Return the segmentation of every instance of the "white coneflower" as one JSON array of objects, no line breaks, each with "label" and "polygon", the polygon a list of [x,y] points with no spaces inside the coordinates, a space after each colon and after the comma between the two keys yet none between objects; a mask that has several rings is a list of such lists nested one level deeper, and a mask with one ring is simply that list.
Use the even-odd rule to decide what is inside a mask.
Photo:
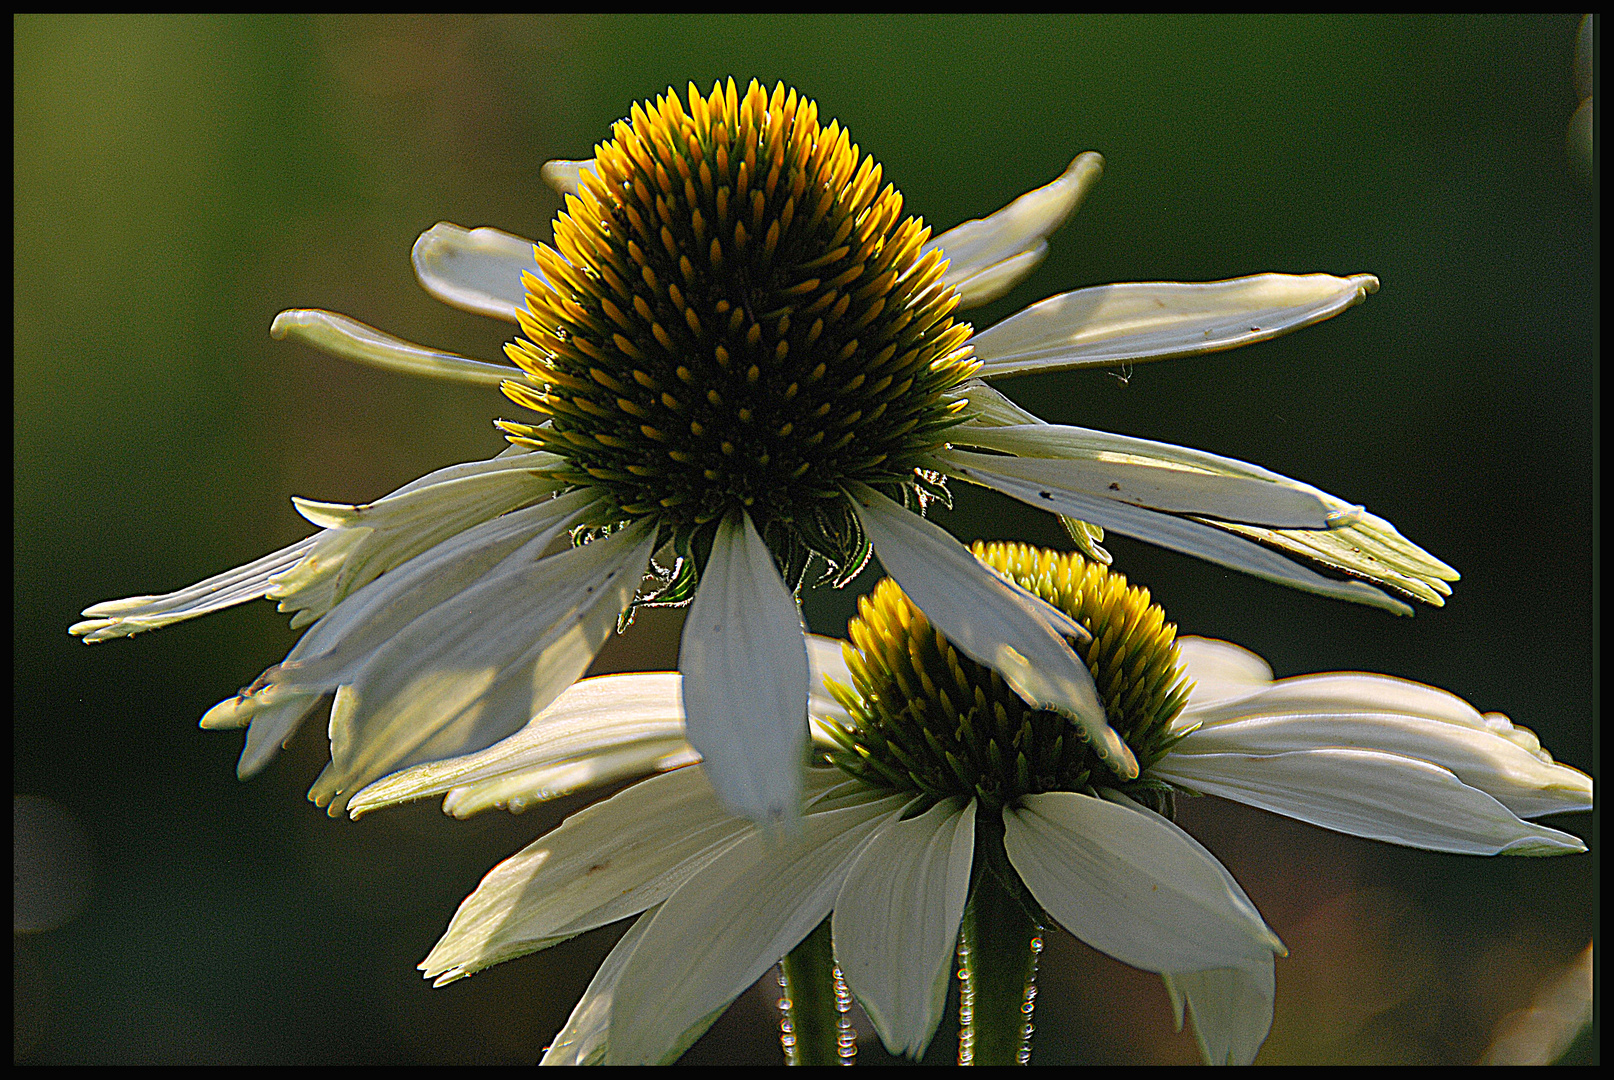
[{"label": "white coneflower", "polygon": [[174,593],[96,604],[71,631],[92,642],[135,633],[258,597],[273,598],[311,628],[283,662],[203,717],[204,727],[249,727],[240,774],[257,771],[310,712],[332,694],[331,761],[309,795],[336,814],[358,788],[399,768],[477,750],[516,730],[577,678],[633,603],[692,603],[679,655],[690,734],[728,807],[759,820],[793,816],[799,807],[808,669],[795,593],[809,575],[845,583],[873,553],[966,655],[994,666],[1022,698],[1070,716],[1110,772],[1127,779],[1138,769],[1046,609],[989,572],[920,512],[952,475],[1058,513],[1090,555],[1107,528],[1313,592],[1410,611],[1373,585],[1317,575],[1281,550],[1438,605],[1456,573],[1359,508],[1255,466],[1169,445],[1037,421],[979,380],[1008,374],[1194,354],[1258,341],[1337,314],[1378,286],[1372,276],[1264,275],[1224,282],[1111,285],[1056,295],[979,334],[956,313],[1002,294],[1031,270],[1101,169],[1097,154],[1083,154],[1053,183],[935,239],[836,122],[820,125],[816,104],[783,87],[739,93],[732,83],[635,107],[587,162],[552,162],[545,173],[567,193],[551,248],[492,230],[436,225],[414,247],[418,278],[438,298],[521,325],[505,366],[417,347],[329,311],[282,312],[271,333],[395,370],[496,386],[541,419],[500,423],[513,445],[497,458],[442,468],[368,505],[294,502],[323,531],[258,561]]},{"label": "white coneflower", "polygon": [[887,578],[862,602],[847,645],[813,637],[815,767],[808,770],[806,811],[799,836],[780,838],[725,810],[680,732],[678,674],[614,675],[577,683],[526,730],[478,754],[405,771],[358,794],[353,813],[446,791],[445,809],[461,817],[497,805],[511,808],[636,773],[672,768],[578,814],[493,870],[465,901],[421,968],[442,983],[643,912],[606,960],[545,1060],[666,1061],[680,1053],[733,999],[828,918],[835,964],[892,1053],[922,1054],[941,1016],[956,943],[964,971],[961,1051],[978,1062],[1023,1060],[1029,1047],[1030,982],[1045,917],[1122,962],[1163,974],[1181,1024],[1186,1005],[1207,1062],[1252,1061],[1271,1025],[1277,940],[1222,864],[1170,820],[1176,793],[1213,793],[1343,832],[1433,850],[1473,854],[1552,855],[1586,850],[1577,838],[1529,819],[1591,808],[1591,778],[1550,758],[1531,733],[1441,690],[1382,675],[1337,672],[1278,680],[1257,656],[1224,642],[1177,636],[1146,592],[1078,556],[996,543],[974,548],[981,561],[1063,612],[1081,631],[1071,637],[1097,684],[1109,720],[1141,765],[1137,779],[1121,783],[1056,713],[1027,706],[994,671],[967,658]]}]

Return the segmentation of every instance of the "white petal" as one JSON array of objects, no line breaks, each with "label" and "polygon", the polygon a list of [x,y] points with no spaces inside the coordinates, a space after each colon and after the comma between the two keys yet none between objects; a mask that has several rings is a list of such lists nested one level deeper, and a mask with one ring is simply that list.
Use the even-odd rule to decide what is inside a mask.
[{"label": "white petal", "polygon": [[945,1005],[960,923],[970,885],[976,806],[974,799],[961,808],[951,799],[910,820],[892,822],[875,834],[857,857],[836,899],[832,923],[835,957],[851,990],[858,996],[888,1051],[920,1059],[935,1032]]},{"label": "white petal", "polygon": [[82,614],[91,617],[69,627],[69,634],[84,637],[87,644],[135,634],[260,598],[270,590],[272,577],[299,563],[314,545],[316,537],[308,537],[252,562],[168,594],[138,596],[98,603],[83,610]]},{"label": "white petal", "polygon": [[518,732],[475,754],[415,766],[370,785],[352,799],[348,811],[355,817],[382,807],[451,791],[445,810],[463,818],[494,805],[509,804],[511,811],[606,781],[596,776],[614,778],[624,763],[638,754],[655,763],[681,749],[694,758],[684,738],[680,676],[671,672],[602,675],[573,684]]},{"label": "white petal", "polygon": [[960,309],[974,308],[1004,295],[1039,263],[1047,252],[1046,238],[1063,225],[1102,174],[1103,158],[1095,152],[1085,152],[1074,159],[1058,179],[1021,196],[987,218],[970,220],[934,238],[919,254],[939,248],[950,263],[942,280],[960,292]]},{"label": "white petal", "polygon": [[541,167],[541,177],[550,187],[563,196],[568,195],[578,195],[580,191],[581,178],[583,171],[595,172],[594,159],[576,160],[555,159],[547,162]]},{"label": "white petal", "polygon": [[753,833],[735,843],[664,902],[627,965],[612,1003],[610,1063],[659,1063],[680,1051],[680,1037],[696,1022],[728,1004],[805,937],[828,914],[855,854],[866,838],[900,810],[904,796],[862,797],[848,805],[808,810],[795,837]]},{"label": "white petal", "polygon": [[1066,929],[1090,945],[1130,965],[1157,973],[1236,966],[1283,948],[1241,892],[1228,886],[1229,875],[1210,854],[1158,817],[1084,795],[1056,792],[1024,797],[1021,807],[1004,809],[1005,847],[1008,857],[1037,901]]},{"label": "white petal", "polygon": [[[1035,483],[1052,481],[1069,490],[1130,505],[1175,513],[1201,514],[1237,521],[1252,521],[1279,527],[1321,529],[1329,526],[1329,507],[1315,495],[1299,487],[1152,462],[1045,456],[1033,452],[1015,457],[991,456],[989,464],[1002,473]],[[971,444],[971,429],[959,428],[954,437],[955,444]],[[983,442],[994,434],[1021,429],[984,428]],[[1030,430],[1037,433],[1048,430],[1050,425]]]},{"label": "white petal", "polygon": [[1051,478],[1025,480],[1000,463],[1021,460],[946,450],[932,456],[946,474],[987,486],[1034,507],[1080,519],[1112,531],[1190,555],[1270,581],[1326,596],[1367,604],[1399,614],[1411,614],[1411,607],[1360,581],[1338,581],[1321,576],[1303,566],[1255,544],[1198,521],[1153,511],[1063,488]]},{"label": "white petal", "polygon": [[570,817],[557,828],[492,869],[458,909],[444,935],[419,967],[440,985],[656,905],[753,827],[723,810],[699,765],[648,779]]},{"label": "white petal", "polygon": [[[330,724],[331,761],[309,794],[334,815],[345,808],[346,799],[369,782],[409,765],[476,752],[520,728],[584,672],[633,597],[654,545],[653,526],[641,522],[603,539],[533,562],[526,547],[476,584],[421,616],[371,654],[333,706]],[[302,672],[312,679],[333,677],[312,661]]]},{"label": "white petal", "polygon": [[344,315],[319,309],[293,309],[280,312],[272,322],[270,336],[277,340],[291,339],[336,357],[396,373],[447,380],[480,387],[496,387],[506,380],[524,380],[525,374],[513,366],[481,361],[421,346],[391,335]]},{"label": "white petal", "polygon": [[824,679],[829,679],[843,687],[852,687],[853,679],[843,654],[843,642],[839,639],[809,633],[806,637],[810,672],[809,681],[809,724],[813,725],[826,721],[833,722],[848,721],[850,717],[846,710],[827,689]]},{"label": "white petal", "polygon": [[603,1063],[608,1044],[610,1010],[615,990],[627,962],[654,916],[652,911],[639,917],[605,958],[563,1027],[557,1034],[539,1062],[542,1066],[595,1065]]},{"label": "white petal", "polygon": [[1112,365],[1213,352],[1269,339],[1329,318],[1359,303],[1378,288],[1377,278],[1364,274],[1341,278],[1324,274],[1292,275],[1270,273],[1210,283],[1149,282],[1105,285],[1063,293],[1033,305],[971,338],[984,378],[1088,366]]},{"label": "white petal", "polygon": [[942,528],[902,508],[869,487],[858,484],[849,489],[856,512],[885,569],[920,610],[962,653],[999,671],[1020,696],[1035,707],[1055,709],[1073,719],[1086,742],[1119,775],[1131,779],[1139,769],[1132,752],[1108,724],[1089,671],[1026,592],[987,569]]},{"label": "white petal", "polygon": [[1585,851],[1585,845],[1573,835],[1522,821],[1489,794],[1465,784],[1449,770],[1435,764],[1381,751],[1337,746],[1269,755],[1234,753],[1168,755],[1153,768],[1152,775],[1201,793],[1217,795],[1341,832],[1431,850],[1487,855],[1500,854],[1546,855]]},{"label": "white petal", "polygon": [[420,235],[412,249],[412,259],[417,279],[423,288],[434,297],[455,307],[515,323],[517,311],[526,307],[526,291],[521,278],[524,272],[543,278],[535,258],[533,241],[489,227],[467,229],[442,221]]},{"label": "white petal", "polygon": [[1406,539],[1389,522],[1317,488],[1253,464],[1181,446],[1071,426],[1046,424],[994,393],[985,393],[980,385],[968,385],[962,394],[979,413],[979,422],[960,426],[955,441],[1024,456],[1053,457],[1171,466],[1229,476],[1268,481],[1309,494],[1327,508],[1328,530],[1286,530],[1229,522],[1210,522],[1216,526],[1333,568],[1400,589],[1439,607],[1451,590],[1447,583],[1461,577],[1454,569]]},{"label": "white petal", "polygon": [[807,746],[808,663],[800,617],[794,596],[781,580],[769,550],[743,512],[727,516],[719,526],[681,637],[680,661],[688,740],[703,757],[717,792],[734,813],[762,822],[793,818],[800,812],[801,774]]},{"label": "white petal", "polygon": [[1271,1029],[1275,991],[1275,972],[1271,954],[1263,960],[1254,960],[1241,967],[1162,975],[1177,1015],[1177,1026],[1180,1031],[1185,1002],[1192,1016],[1195,1036],[1206,1065],[1251,1065]]},{"label": "white petal", "polygon": [[[1182,636],[1177,639],[1179,651],[1179,665],[1186,677],[1194,683],[1185,712],[1235,697],[1245,697],[1262,689],[1273,681],[1273,670],[1259,655],[1233,643],[1195,636]],[[1174,726],[1180,728],[1197,722],[1180,714]]]},{"label": "white petal", "polygon": [[293,628],[312,622],[381,574],[480,523],[538,501],[563,486],[544,473],[560,462],[548,453],[456,465],[452,474],[361,506],[292,499],[296,508],[307,520],[325,529],[306,558],[276,576],[266,596],[279,602],[279,611],[296,611]]},{"label": "white petal", "polygon": [[1234,753],[1265,755],[1338,746],[1377,750],[1436,764],[1452,771],[1463,783],[1487,793],[1522,818],[1591,809],[1593,788],[1590,776],[1553,761],[1535,739],[1497,713],[1483,716],[1461,698],[1436,688],[1387,676],[1353,673],[1336,673],[1284,679],[1227,701],[1201,702],[1196,685],[1183,714],[1200,727],[1174,749],[1173,754]]}]

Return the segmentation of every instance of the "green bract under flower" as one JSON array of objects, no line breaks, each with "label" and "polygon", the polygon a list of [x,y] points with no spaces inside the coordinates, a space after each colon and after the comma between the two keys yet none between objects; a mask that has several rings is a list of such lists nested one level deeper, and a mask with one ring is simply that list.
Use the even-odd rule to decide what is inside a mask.
[{"label": "green bract under flower", "polygon": [[569,467],[556,475],[600,489],[623,518],[650,516],[667,526],[682,552],[700,526],[710,535],[729,510],[748,511],[794,588],[813,553],[849,574],[861,568],[869,551],[842,487],[856,480],[893,493],[917,485],[916,467],[962,419],[967,402],[942,398],[979,368],[966,342],[974,331],[951,317],[960,299],[940,278],[948,266],[939,249],[920,255],[931,233],[920,218],[901,218],[902,197],[835,120],[821,129],[816,103],[779,84],[770,96],[754,81],[742,98],[731,81],[705,97],[691,84],[688,111],[672,91],[617,123],[555,223],[555,247],[537,247],[544,279],[527,275],[527,310],[517,312],[524,335],[505,351],[537,384],[505,383],[509,398],[550,418],[548,425],[501,424],[514,441],[559,454]]},{"label": "green bract under flower", "polygon": [[[849,626],[850,643],[842,647],[853,684],[832,688],[851,719],[826,729],[842,745],[825,756],[845,771],[878,786],[912,790],[930,799],[979,797],[987,806],[1011,803],[1027,794],[1088,789],[1100,762],[1067,716],[1029,706],[990,668],[961,655],[889,578],[859,602],[859,615]],[[1146,591],[1075,553],[1060,553],[1021,544],[977,542],[972,550],[983,563],[1071,617],[1087,634],[1085,640],[1068,637],[1091,671],[1109,723],[1131,749],[1144,773],[1184,736],[1171,725],[1188,698],[1189,685],[1179,666],[1175,629]],[[1143,779],[1129,793],[1163,805],[1163,786]],[[1097,780],[1112,786],[1115,779],[1101,768]]]}]

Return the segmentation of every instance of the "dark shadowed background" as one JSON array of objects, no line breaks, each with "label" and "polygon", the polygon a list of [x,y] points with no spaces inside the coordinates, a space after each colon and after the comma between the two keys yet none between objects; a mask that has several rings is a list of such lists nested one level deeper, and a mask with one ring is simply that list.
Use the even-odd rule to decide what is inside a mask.
[{"label": "dark shadowed background", "polygon": [[[14,21],[15,761],[18,831],[15,1059],[27,1063],[518,1063],[535,1061],[621,929],[613,927],[435,991],[413,969],[484,871],[581,803],[452,822],[432,802],[354,822],[330,819],[302,798],[326,750],[316,723],[258,780],[236,783],[240,734],[198,731],[199,715],[283,655],[295,637],[267,602],[91,649],[65,634],[80,609],[98,600],[176,588],[307,534],[288,496],[362,502],[439,466],[497,452],[492,418],[517,414],[500,396],[364,370],[267,337],[271,317],[288,306],[328,306],[414,340],[496,360],[512,328],[438,305],[413,284],[409,246],[434,221],[495,226],[547,241],[558,199],[538,178],[545,159],[585,157],[634,100],[724,76],[789,81],[842,121],[927,220],[945,229],[1053,178],[1079,150],[1104,152],[1107,174],[1034,277],[972,320],[983,326],[1055,291],[1108,281],[1219,278],[1269,271],[1379,274],[1383,291],[1336,320],[1265,345],[1165,364],[1009,380],[999,386],[1045,418],[1182,443],[1257,462],[1363,503],[1464,573],[1449,606],[1406,619],[1286,590],[1114,537],[1118,568],[1151,589],[1183,631],[1235,639],[1268,657],[1279,674],[1358,668],[1428,681],[1534,729],[1561,761],[1593,766],[1595,199],[1566,152],[1576,17],[1487,19],[304,18],[20,18]],[[1180,820],[1225,860],[1287,944],[1265,1063],[1472,1062],[1498,1025],[1591,938],[1594,858],[1488,860],[1393,849],[1205,798],[1185,802]],[[1035,1061],[1092,1063],[1195,1061],[1159,983],[1055,932],[1044,955]],[[958,510],[938,518],[962,539],[1016,537],[1067,547],[1053,520],[1001,497],[957,489]],[[744,996],[687,1060],[779,1061],[769,985]],[[596,670],[673,667],[680,614],[652,613],[607,649]],[[843,631],[852,595],[810,597],[813,630]],[[1588,816],[1553,823],[1591,838]],[[931,1057],[954,1053],[945,1025]]]}]

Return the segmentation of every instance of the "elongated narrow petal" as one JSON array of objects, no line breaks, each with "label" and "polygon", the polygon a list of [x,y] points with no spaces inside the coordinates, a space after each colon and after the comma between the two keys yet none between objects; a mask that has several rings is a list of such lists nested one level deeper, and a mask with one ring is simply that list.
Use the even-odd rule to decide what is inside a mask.
[{"label": "elongated narrow petal", "polygon": [[1283,948],[1242,893],[1228,887],[1226,872],[1212,856],[1157,817],[1085,795],[1057,792],[1026,796],[1020,807],[1004,809],[1005,852],[1038,903],[1070,932],[1092,946],[1132,966],[1161,973],[1237,966]]},{"label": "elongated narrow petal", "polygon": [[344,315],[319,309],[293,309],[278,313],[271,325],[271,336],[277,340],[291,339],[336,357],[396,373],[446,380],[474,386],[493,388],[506,380],[522,380],[524,374],[512,366],[477,360],[421,346],[391,335]]},{"label": "elongated narrow petal", "polygon": [[1336,746],[1266,755],[1227,753],[1168,755],[1155,766],[1151,774],[1191,790],[1224,797],[1341,832],[1431,850],[1471,854],[1553,855],[1585,851],[1585,845],[1573,835],[1521,820],[1493,797],[1464,783],[1447,768],[1394,753]]},{"label": "elongated narrow petal", "polygon": [[1268,339],[1325,320],[1363,301],[1378,288],[1377,278],[1363,273],[1344,278],[1324,274],[1290,275],[1270,273],[1207,283],[1149,282],[1105,285],[1064,293],[1033,305],[971,338],[983,378],[1083,367],[1132,363],[1220,351]]},{"label": "elongated narrow petal", "polygon": [[575,683],[519,731],[484,750],[458,758],[423,763],[367,786],[348,804],[353,817],[384,807],[448,792],[444,810],[462,818],[498,805],[517,813],[529,805],[622,777],[666,769],[698,759],[684,738],[680,676],[671,672],[602,675]]},{"label": "elongated narrow petal", "polygon": [[[600,540],[543,559],[525,546],[499,570],[421,616],[375,651],[337,697],[331,716],[332,759],[309,795],[335,815],[345,809],[346,799],[369,782],[409,765],[476,752],[517,730],[584,672],[634,595],[654,545],[654,528],[641,522]],[[314,681],[333,677],[315,660],[296,672]]]},{"label": "elongated narrow petal", "polygon": [[574,1066],[602,1064],[607,1052],[611,1003],[627,962],[650,923],[654,910],[640,916],[605,958],[563,1027],[546,1049],[539,1063],[543,1066]]},{"label": "elongated narrow petal", "polygon": [[1129,747],[1108,724],[1090,673],[1040,608],[1023,591],[985,568],[946,531],[865,486],[857,485],[848,490],[860,521],[888,573],[949,641],[970,657],[997,670],[1022,698],[1036,707],[1055,709],[1073,720],[1083,738],[1116,774],[1130,780],[1138,774],[1138,765]]},{"label": "elongated narrow petal", "polygon": [[682,635],[679,661],[689,742],[703,757],[717,792],[732,812],[762,822],[792,819],[800,812],[801,775],[807,743],[808,663],[800,617],[793,594],[782,582],[769,551],[744,512],[732,513],[720,524]]},{"label": "elongated narrow petal", "polygon": [[919,1059],[936,1031],[945,1003],[961,919],[968,893],[973,853],[976,801],[961,807],[951,799],[910,820],[891,823],[870,838],[850,870],[836,900],[832,924],[835,955],[850,989],[858,996],[889,1052]]},{"label": "elongated narrow petal", "polygon": [[561,462],[553,455],[542,453],[492,459],[439,470],[436,481],[421,483],[362,506],[292,499],[300,515],[323,529],[308,557],[277,575],[266,595],[279,602],[279,610],[295,612],[291,625],[296,628],[316,620],[379,575],[475,525],[536,502],[563,486],[546,473]]},{"label": "elongated narrow petal", "polygon": [[844,687],[852,686],[852,676],[844,658],[842,640],[809,633],[806,637],[810,672],[808,713],[810,726],[816,729],[821,722],[842,722],[850,720],[848,712],[828,690],[824,680],[829,679]]},{"label": "elongated narrow petal", "polygon": [[1200,725],[1172,753],[1269,755],[1342,746],[1375,750],[1436,764],[1452,771],[1465,785],[1484,791],[1521,818],[1592,809],[1592,779],[1578,770],[1556,763],[1528,730],[1515,727],[1501,714],[1482,715],[1461,698],[1435,688],[1387,676],[1341,673],[1290,678],[1266,685],[1254,693],[1218,703],[1199,703],[1197,685],[1184,712],[1187,721]]},{"label": "elongated narrow petal", "polygon": [[920,253],[939,248],[950,264],[942,280],[960,293],[960,309],[974,308],[1004,295],[1037,266],[1047,254],[1046,239],[1064,224],[1102,174],[1103,158],[1095,152],[1085,152],[1074,159],[1059,178],[1020,197],[987,218],[970,220],[934,238]]},{"label": "elongated narrow petal", "polygon": [[665,901],[631,957],[616,990],[612,1008],[609,1061],[615,1064],[663,1062],[680,1051],[680,1037],[696,1022],[723,1007],[754,982],[828,915],[858,849],[868,837],[892,820],[906,799],[896,795],[861,798],[826,809],[809,808],[795,837],[752,833],[736,842]]},{"label": "elongated narrow petal", "polygon": [[419,967],[440,985],[655,906],[753,826],[722,809],[701,767],[693,766],[646,780],[577,813],[542,838],[492,869],[460,906],[446,932]]},{"label": "elongated narrow petal", "polygon": [[1301,491],[1322,502],[1327,512],[1326,530],[1273,528],[1226,521],[1209,521],[1205,524],[1250,538],[1324,566],[1385,585],[1440,607],[1451,590],[1447,582],[1460,579],[1457,571],[1402,536],[1391,523],[1326,492],[1257,465],[1185,447],[1071,426],[1046,424],[1022,410],[1009,411],[1002,396],[980,386],[966,388],[966,399],[983,410],[981,422],[962,426],[955,441],[1017,455],[1158,465],[1264,481]]},{"label": "elongated narrow petal", "polygon": [[1176,1014],[1177,1028],[1181,1030],[1185,1004],[1192,1017],[1195,1037],[1205,1063],[1212,1065],[1251,1065],[1271,1029],[1275,991],[1274,963],[1271,954],[1240,967],[1162,975]]},{"label": "elongated narrow petal", "polygon": [[[1131,505],[1173,513],[1203,514],[1228,520],[1255,521],[1274,526],[1320,529],[1329,525],[1329,507],[1311,492],[1270,481],[1215,473],[1154,462],[1129,460],[1066,458],[1030,455],[1014,457],[993,457],[990,462],[1000,471],[1030,482],[1056,481],[1064,488]],[[970,433],[962,428],[954,442],[969,443]],[[1002,432],[1014,429],[996,428],[988,432]]]},{"label": "elongated narrow petal", "polygon": [[417,279],[423,288],[434,297],[457,308],[515,323],[518,310],[525,308],[526,299],[523,272],[543,278],[534,255],[534,242],[488,226],[468,229],[442,221],[420,235],[412,249],[412,259]]},{"label": "elongated narrow petal", "polygon": [[1268,580],[1318,594],[1379,607],[1398,614],[1411,614],[1411,607],[1362,582],[1331,580],[1264,548],[1203,523],[1068,489],[1050,476],[1030,481],[1001,464],[1017,460],[949,450],[932,455],[947,474],[989,487],[1038,508],[1091,522],[1101,527]]},{"label": "elongated narrow petal", "polygon": [[81,612],[88,618],[69,627],[69,633],[83,638],[87,644],[129,636],[264,597],[272,587],[272,578],[303,560],[315,543],[316,537],[308,537],[252,562],[168,594],[136,596],[92,605]]}]

